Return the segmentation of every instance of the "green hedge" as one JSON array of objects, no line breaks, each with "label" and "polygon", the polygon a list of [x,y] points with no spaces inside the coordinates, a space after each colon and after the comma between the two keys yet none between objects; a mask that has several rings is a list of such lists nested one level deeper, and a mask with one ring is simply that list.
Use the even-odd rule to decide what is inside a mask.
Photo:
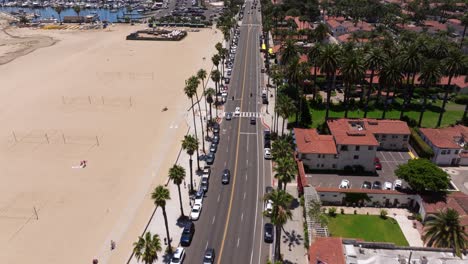
[{"label": "green hedge", "polygon": [[417,153],[419,157],[428,159],[430,160],[434,155],[434,153],[429,145],[425,142],[423,140],[420,136],[418,132],[419,132],[417,128],[411,128],[410,144]]}]

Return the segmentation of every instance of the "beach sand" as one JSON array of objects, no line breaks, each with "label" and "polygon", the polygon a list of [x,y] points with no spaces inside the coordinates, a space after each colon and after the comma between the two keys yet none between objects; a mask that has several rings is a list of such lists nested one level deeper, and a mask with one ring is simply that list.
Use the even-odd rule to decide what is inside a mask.
[{"label": "beach sand", "polygon": [[[28,37],[36,41],[28,44],[31,50],[24,54],[24,44],[11,41],[0,49],[0,57],[13,56],[13,60],[0,66],[0,181],[0,263],[91,263],[93,258],[99,258],[100,263],[125,263],[130,255],[133,243],[142,232],[154,207],[149,195],[154,187],[167,181],[167,171],[177,157],[183,136],[188,128],[186,122],[189,99],[183,94],[184,81],[202,67],[209,72],[215,43],[222,40],[222,35],[210,29],[190,33],[182,42],[125,41],[125,35],[143,26],[118,25],[106,30],[74,31],[53,31],[22,29],[9,29],[10,34]],[[108,253],[111,239],[117,241],[117,248],[110,257]],[[82,159],[87,161],[87,168],[78,168]],[[53,41],[48,45],[44,45],[44,41]],[[168,111],[162,112],[163,107],[168,107]]]}]

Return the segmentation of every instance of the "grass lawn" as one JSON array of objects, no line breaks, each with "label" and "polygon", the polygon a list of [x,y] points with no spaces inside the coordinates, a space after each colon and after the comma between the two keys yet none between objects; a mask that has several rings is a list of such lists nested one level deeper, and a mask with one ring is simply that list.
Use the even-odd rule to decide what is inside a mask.
[{"label": "grass lawn", "polygon": [[395,219],[389,217],[385,220],[375,215],[343,215],[339,214],[335,217],[329,217],[330,221],[328,227],[333,237],[354,238],[359,238],[369,242],[390,242],[402,246],[408,246],[408,243]]},{"label": "grass lawn", "polygon": [[[463,115],[464,107],[451,102],[446,105],[446,111],[443,117],[441,126],[448,126],[455,123],[456,121],[461,119]],[[424,114],[422,123],[422,127],[430,127],[432,128],[436,126],[439,116],[439,112],[431,111],[429,108]],[[311,108],[310,110],[312,117],[313,122],[312,125],[314,128],[323,123],[325,119],[325,109],[315,109]],[[358,110],[348,111],[348,118],[362,118],[364,114],[364,110]],[[399,119],[400,114],[400,110],[391,110],[386,113],[386,119]],[[368,118],[381,118],[383,110],[378,109],[374,109],[368,112]],[[344,117],[344,111],[335,111],[332,105],[329,115],[335,118]],[[413,110],[411,111],[406,111],[405,115],[418,121],[420,113],[421,112]]]}]

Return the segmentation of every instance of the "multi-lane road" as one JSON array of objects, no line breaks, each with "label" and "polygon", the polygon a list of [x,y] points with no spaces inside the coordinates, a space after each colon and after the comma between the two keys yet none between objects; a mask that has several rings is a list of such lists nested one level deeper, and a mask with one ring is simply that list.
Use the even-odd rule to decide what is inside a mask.
[{"label": "multi-lane road", "polygon": [[[260,117],[262,104],[261,99],[261,63],[259,39],[261,32],[261,15],[257,9],[251,9],[252,1],[246,1],[244,16],[240,29],[240,35],[229,90],[229,99],[224,106],[226,111],[234,112],[235,107],[241,107],[241,115],[229,121],[224,120],[221,125],[220,141],[212,170],[209,189],[203,204],[203,209],[200,219],[195,222],[196,231],[192,243],[187,249],[185,263],[201,263],[206,248],[214,248],[216,255],[216,263],[240,263],[247,264],[266,263],[272,249],[270,244],[266,244],[263,240],[263,225],[270,219],[263,217],[264,204],[263,199],[266,186],[271,185],[271,162],[263,159],[263,148],[264,144],[263,133],[264,129]],[[221,173],[226,168],[231,170],[231,182],[227,185],[221,185]],[[257,121],[255,125],[251,124],[249,116],[257,116]]]}]

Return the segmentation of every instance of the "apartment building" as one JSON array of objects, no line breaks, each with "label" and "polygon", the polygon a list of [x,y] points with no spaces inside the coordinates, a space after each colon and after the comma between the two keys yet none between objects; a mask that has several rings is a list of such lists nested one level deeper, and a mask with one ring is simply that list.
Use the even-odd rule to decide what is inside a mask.
[{"label": "apartment building", "polygon": [[464,148],[468,142],[468,127],[460,125],[451,127],[434,129],[432,128],[420,128],[420,134],[422,138],[432,149],[434,153],[432,160],[436,165],[447,166],[468,165],[468,152]]},{"label": "apartment building", "polygon": [[407,150],[410,131],[406,123],[398,120],[353,119],[335,119],[327,122],[331,135],[319,135],[316,129],[294,129],[294,135],[297,148],[298,156],[309,169],[324,170],[342,170],[349,166],[353,167],[360,166],[366,171],[375,171],[374,158],[375,160],[377,150]]}]

